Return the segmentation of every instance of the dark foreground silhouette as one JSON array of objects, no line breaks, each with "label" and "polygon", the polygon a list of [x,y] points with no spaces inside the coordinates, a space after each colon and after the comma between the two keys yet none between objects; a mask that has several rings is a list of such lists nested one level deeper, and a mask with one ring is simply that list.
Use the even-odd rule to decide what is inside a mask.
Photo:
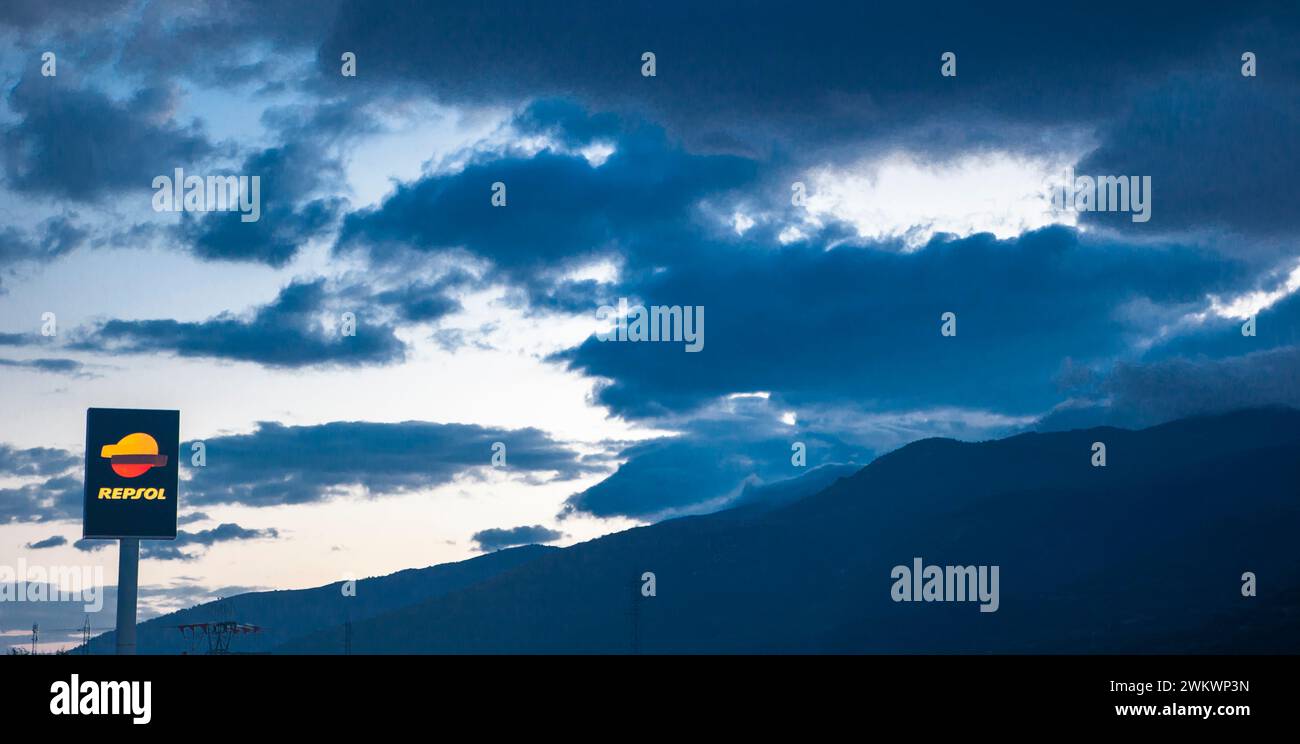
[{"label": "dark foreground silhouette", "polygon": [[[353,653],[534,652],[626,653],[630,652],[1297,653],[1300,642],[1300,411],[1263,409],[1183,420],[1139,431],[1108,428],[1028,434],[978,444],[934,438],[910,444],[811,494],[785,487],[770,504],[752,497],[740,508],[633,529],[563,549],[529,547],[359,582],[356,598],[342,598],[337,584],[312,590],[247,594],[143,623],[138,634],[142,652],[175,652],[183,648],[174,625],[229,615],[270,628],[239,650],[339,654],[345,649],[344,613],[351,613]],[[977,602],[895,602],[891,570],[918,557],[928,565],[999,566],[998,610],[981,613]],[[1106,444],[1106,467],[1091,465],[1094,441]],[[1242,596],[1244,572],[1257,576],[1257,597]],[[644,573],[655,574],[655,597],[642,596]],[[95,640],[96,651],[111,648],[112,633]]]}]

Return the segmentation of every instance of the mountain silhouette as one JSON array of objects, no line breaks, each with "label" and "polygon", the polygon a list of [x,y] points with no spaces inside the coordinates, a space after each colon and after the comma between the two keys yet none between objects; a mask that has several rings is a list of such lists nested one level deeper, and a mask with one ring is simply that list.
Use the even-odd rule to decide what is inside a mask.
[{"label": "mountain silhouette", "polygon": [[[358,582],[356,598],[343,599],[339,583],[315,589],[244,594],[152,620],[139,626],[140,652],[180,652],[179,623],[231,618],[268,627],[265,634],[240,639],[239,650],[287,653],[342,653],[345,615],[351,612],[353,653],[744,653],[1300,653],[1300,573],[1294,545],[1300,530],[1300,410],[1268,408],[1186,419],[1136,431],[1108,427],[1023,435],[977,443],[934,438],[913,442],[859,469],[815,468],[790,481],[747,487],[732,509],[635,528],[565,548],[523,547]],[[998,610],[981,613],[978,602],[894,602],[894,566],[911,566],[915,557],[936,566],[998,566]],[[1245,572],[1256,574],[1258,596],[1242,596]],[[1093,444],[1105,444],[1106,466],[1093,467]],[[111,650],[112,633],[93,640],[96,652]],[[643,596],[646,573],[654,573],[655,596]]]},{"label": "mountain silhouette", "polygon": [[[239,636],[231,648],[240,652],[267,652],[298,636],[333,629],[319,636],[317,642],[333,644],[338,648],[321,648],[321,652],[342,652],[345,648],[344,624],[350,619],[354,622],[464,588],[535,559],[558,548],[533,545],[494,552],[463,561],[419,569],[408,569],[385,576],[356,580],[354,596],[344,596],[344,581],[310,589],[251,592],[203,604],[146,621],[137,625],[137,651],[143,654],[205,652],[206,646],[192,650],[176,626],[190,623],[233,621],[261,626],[261,633]],[[115,633],[111,631],[91,639],[90,653],[112,653],[116,642]]]},{"label": "mountain silhouette", "polygon": [[[1192,418],[1137,431],[1109,428],[1026,434],[979,444],[932,438],[907,445],[813,495],[770,509],[743,509],[660,522],[550,552],[470,586],[354,624],[353,649],[359,653],[518,652],[824,652],[1027,653],[1298,652],[1300,643],[1300,565],[1294,549],[1300,530],[1300,411],[1277,408]],[[895,602],[891,597],[893,566],[910,565],[916,556],[927,564],[1000,567],[999,608],[986,614],[973,602]],[[327,652],[337,648],[337,629],[288,641],[281,652]],[[1242,596],[1243,573],[1257,574],[1258,596]],[[1094,442],[1106,445],[1106,466],[1092,466]],[[655,574],[655,596],[642,596],[644,573]]]}]

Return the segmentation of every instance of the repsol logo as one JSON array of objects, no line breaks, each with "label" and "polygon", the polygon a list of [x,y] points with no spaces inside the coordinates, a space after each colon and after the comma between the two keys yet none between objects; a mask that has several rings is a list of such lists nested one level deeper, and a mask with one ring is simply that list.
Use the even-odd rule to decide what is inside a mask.
[{"label": "repsol logo", "polygon": [[58,681],[52,684],[50,690],[53,695],[50,704],[51,715],[131,715],[133,724],[148,724],[151,720],[151,682],[125,681],[121,682],[88,680],[81,683],[77,674],[72,674],[69,682]]},{"label": "repsol logo", "polygon": [[118,487],[114,488],[104,487],[99,489],[97,498],[102,500],[106,499],[111,500],[166,500],[165,488],[144,488]]}]

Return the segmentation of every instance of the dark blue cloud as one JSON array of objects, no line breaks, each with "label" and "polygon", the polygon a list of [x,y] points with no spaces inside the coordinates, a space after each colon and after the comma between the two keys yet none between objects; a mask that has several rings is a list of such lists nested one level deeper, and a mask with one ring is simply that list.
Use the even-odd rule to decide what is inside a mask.
[{"label": "dark blue cloud", "polygon": [[[734,451],[722,452],[712,441],[691,438],[658,440],[630,447],[619,455],[628,460],[613,474],[596,485],[570,497],[561,516],[584,513],[600,517],[621,516],[652,518],[672,509],[687,509],[737,493],[755,464],[743,454]],[[774,456],[783,455],[781,442],[768,442]]]},{"label": "dark blue cloud", "polygon": [[411,421],[398,423],[338,422],[311,426],[292,426],[263,422],[251,433],[206,439],[207,467],[193,469],[194,477],[184,486],[187,504],[237,503],[256,506],[318,502],[358,490],[372,496],[390,495],[438,486],[491,466],[494,441],[506,444],[506,470],[536,479],[554,473],[564,480],[582,474],[589,469],[575,452],[536,429],[494,429],[471,425]]},{"label": "dark blue cloud", "polygon": [[1254,322],[1255,336],[1242,335],[1244,320],[1207,315],[1200,324],[1162,339],[1139,358],[1071,370],[1059,380],[1070,399],[1047,415],[1037,428],[1052,430],[1105,424],[1132,427],[1148,426],[1187,416],[1225,412],[1241,408],[1279,405],[1300,408],[1300,294],[1291,294],[1258,313]]},{"label": "dark blue cloud", "polygon": [[1055,431],[1102,426],[1141,428],[1191,416],[1223,413],[1246,408],[1282,406],[1300,408],[1300,347],[1288,346],[1224,358],[1176,357],[1144,362],[1120,362],[1104,372],[1099,372],[1088,387],[1074,390],[1078,395],[1063,403],[1041,419],[1033,428],[1043,431]]},{"label": "dark blue cloud", "polygon": [[[1053,430],[1099,425],[1135,427],[1148,426],[1187,416],[1219,413],[1247,407],[1288,406],[1300,408],[1300,295],[1292,292],[1256,314],[1253,335],[1243,335],[1244,320],[1207,313],[1191,326],[1180,327],[1148,348],[1139,358],[1074,368],[1061,377],[1063,392],[1070,397],[1041,421],[1038,429]],[[1274,276],[1243,288],[1259,292],[1282,291],[1283,277]]]},{"label": "dark blue cloud", "polygon": [[[273,302],[256,309],[250,318],[224,314],[198,323],[169,320],[109,320],[81,334],[72,347],[108,353],[142,353],[169,352],[185,357],[200,357],[253,362],[272,367],[292,368],[316,365],[355,366],[398,362],[405,357],[405,345],[395,336],[392,328],[374,317],[383,314],[377,307],[342,301],[333,296],[323,280],[296,282],[284,288]],[[339,325],[324,327],[319,316],[328,310],[340,319],[343,312],[353,312],[357,322],[355,336],[343,336]]]},{"label": "dark blue cloud", "polygon": [[[24,231],[12,226],[0,227],[0,294],[4,289],[5,276],[14,274],[20,266],[46,263],[72,252],[85,243],[88,232],[74,222],[75,214],[57,216],[44,220],[31,231]],[[16,345],[19,338],[14,334],[0,334],[0,345]]]},{"label": "dark blue cloud", "polygon": [[8,25],[22,29],[28,29],[46,24],[87,24],[102,16],[116,12],[128,4],[127,0],[7,0],[0,8],[0,24]]},{"label": "dark blue cloud", "polygon": [[[1067,228],[1049,228],[1001,242],[985,234],[959,240],[938,239],[914,253],[850,246],[791,245],[781,248],[698,245],[693,259],[621,288],[649,304],[705,306],[705,350],[686,354],[682,344],[600,342],[594,337],[556,357],[578,371],[610,380],[597,397],[620,414],[650,416],[689,409],[717,396],[752,390],[773,391],[794,404],[835,400],[879,401],[894,408],[945,406],[981,407],[1013,413],[1031,413],[1048,408],[1059,400],[1052,379],[1066,358],[1091,360],[1125,353],[1139,331],[1148,331],[1156,319],[1144,312],[1144,303],[1165,306],[1199,305],[1205,294],[1241,281],[1242,268],[1192,248],[1135,246],[1080,236]],[[957,337],[940,335],[942,313],[957,314]]]},{"label": "dark blue cloud", "polygon": [[153,177],[206,159],[215,150],[199,128],[178,125],[170,119],[174,90],[160,92],[149,88],[138,89],[131,100],[115,101],[91,87],[77,88],[63,82],[68,76],[44,77],[30,69],[8,94],[8,105],[20,120],[1,134],[7,186],[17,191],[86,202],[98,200],[108,194],[139,193],[144,205]]},{"label": "dark blue cloud", "polygon": [[64,358],[42,358],[18,360],[0,358],[0,367],[4,367],[36,370],[42,372],[57,374],[86,375],[86,365],[76,360]]},{"label": "dark blue cloud", "polygon": [[25,548],[33,550],[45,549],[64,546],[68,543],[67,539],[59,534],[48,538],[25,544]]},{"label": "dark blue cloud", "polygon": [[21,478],[40,477],[39,481],[8,488],[0,488],[0,525],[21,522],[43,522],[70,519],[80,515],[82,504],[82,492],[81,479],[75,472],[81,462],[81,458],[65,450],[42,447],[22,449],[0,443],[0,478]]},{"label": "dark blue cloud", "polygon": [[239,175],[258,176],[260,185],[260,219],[246,223],[242,212],[183,213],[180,234],[198,257],[207,259],[255,261],[274,266],[283,266],[309,241],[329,231],[347,204],[347,199],[335,196],[310,197],[321,190],[338,191],[344,182],[341,166],[309,140],[289,143],[262,151],[250,157],[238,170]]},{"label": "dark blue cloud", "polygon": [[1229,357],[1275,348],[1300,345],[1300,293],[1295,293],[1281,299],[1257,314],[1254,325],[1255,336],[1242,335],[1244,320],[1211,316],[1206,318],[1201,325],[1152,347],[1144,357],[1150,361],[1169,359],[1177,357],[1193,358],[1204,357],[1212,358]]},{"label": "dark blue cloud", "polygon": [[[1136,343],[1155,334],[1170,316],[1204,309],[1207,294],[1239,292],[1253,283],[1251,263],[1190,242],[1139,245],[1054,227],[1001,242],[983,234],[960,240],[941,237],[914,253],[893,244],[860,243],[835,224],[804,243],[780,246],[771,225],[754,229],[742,240],[723,234],[699,213],[701,203],[724,204],[757,185],[758,161],[738,157],[689,155],[654,128],[633,126],[609,114],[588,114],[565,101],[541,100],[516,116],[515,127],[528,134],[545,133],[563,149],[608,140],[616,152],[599,167],[563,151],[546,151],[535,157],[485,155],[459,175],[429,177],[401,189],[380,207],[347,218],[338,249],[366,248],[374,258],[404,248],[434,252],[464,250],[483,257],[526,289],[533,307],[585,313],[625,295],[652,305],[704,305],[707,350],[686,355],[678,344],[602,344],[594,338],[554,358],[603,381],[597,399],[621,414],[647,418],[690,410],[728,393],[768,389],[793,404],[855,402],[898,409],[945,406],[974,407],[1023,415],[1044,411],[1061,401],[1054,378],[1067,359],[1087,363],[1127,356]],[[563,279],[553,269],[599,255],[619,260],[622,276],[616,285]],[[489,201],[489,183],[500,178],[510,187],[510,206],[494,210]],[[939,335],[942,312],[958,314],[958,338]]]},{"label": "dark blue cloud", "polygon": [[10,488],[0,488],[0,525],[24,522],[41,522],[65,520],[79,518],[82,510],[83,490],[81,478],[73,475],[60,475],[43,481]]},{"label": "dark blue cloud", "polygon": [[[1079,163],[1079,174],[1096,175],[1119,174],[1151,176],[1153,193],[1151,222],[1133,226],[1127,214],[1088,213],[1083,219],[1133,231],[1226,230],[1275,238],[1290,235],[1300,226],[1293,200],[1282,196],[1293,192],[1296,158],[1287,156],[1294,148],[1295,132],[1300,129],[1300,92],[1294,72],[1300,69],[1300,46],[1269,54],[1256,48],[1257,39],[1243,40],[1241,48],[1224,50],[1217,69],[1188,71],[1160,82],[1125,100],[1122,112],[1100,129],[1100,146]],[[1234,61],[1246,47],[1261,55],[1262,75],[1252,78],[1239,74],[1240,61]]]},{"label": "dark blue cloud", "polygon": [[[171,541],[145,541],[141,547],[141,557],[162,560],[193,560],[201,556],[204,548],[212,547],[215,543],[256,539],[272,539],[280,537],[278,531],[272,528],[262,529],[245,528],[233,523],[223,523],[214,528],[192,532],[184,530],[178,530],[176,538]],[[198,552],[186,552],[184,548],[200,547]]]},{"label": "dark blue cloud", "polygon": [[67,216],[61,216],[42,221],[33,236],[10,225],[0,229],[0,269],[26,261],[35,262],[45,262],[66,254],[80,246],[86,238],[86,232],[78,226]]},{"label": "dark blue cloud", "polygon": [[0,476],[10,477],[17,476],[46,476],[67,471],[80,463],[80,458],[65,450],[42,447],[20,449],[0,443]]},{"label": "dark blue cloud", "polygon": [[1148,363],[1119,363],[1106,381],[1104,388],[1110,395],[1111,408],[1124,414],[1137,425],[1153,424],[1193,415],[1220,413],[1242,408],[1281,405],[1300,408],[1300,347],[1289,346],[1222,359],[1195,359],[1177,358]]},{"label": "dark blue cloud", "polygon": [[[559,4],[530,0],[514,3],[509,14],[489,6],[383,0],[266,3],[247,0],[210,8],[152,6],[112,29],[121,49],[95,42],[99,24],[84,24],[82,44],[126,73],[184,77],[206,85],[291,84],[329,93],[386,87],[452,102],[515,104],[539,96],[566,96],[593,107],[646,113],[700,142],[722,145],[764,142],[773,130],[806,143],[893,135],[902,127],[950,118],[964,123],[946,130],[958,139],[980,113],[1031,124],[1101,120],[1136,88],[1180,71],[1209,67],[1216,58],[1231,68],[1242,48],[1254,48],[1276,80],[1295,79],[1284,52],[1295,47],[1297,11],[1287,2],[1246,2],[1223,7],[1203,3],[1171,13],[1160,7],[1137,8],[1117,0],[1078,6],[1018,2],[990,9],[959,2],[883,6],[816,0],[794,7],[776,0],[710,3],[669,0],[648,5],[580,0]],[[317,75],[286,81],[285,60],[258,52],[268,47],[287,57],[301,50],[316,49]],[[10,21],[25,27],[75,14],[38,8],[26,1],[6,6]],[[950,50],[959,53],[959,77],[939,78],[939,53]],[[341,78],[339,56],[347,50],[358,54],[360,78]],[[640,55],[649,49],[659,54],[658,78],[642,79]],[[994,136],[1014,137],[1005,126]]]},{"label": "dark blue cloud", "polygon": [[[285,84],[295,54],[310,50],[325,36],[340,0],[230,0],[218,5],[192,5],[150,4],[147,11],[137,15],[119,31],[122,49],[114,61],[126,72],[152,79],[162,76],[184,77],[212,87],[255,86],[259,89],[274,89]],[[215,59],[226,60],[224,64],[212,64]]]},{"label": "dark blue cloud", "polygon": [[374,296],[375,302],[392,308],[401,319],[414,323],[433,322],[462,309],[461,303],[453,294],[458,291],[478,286],[477,279],[465,271],[453,270],[433,281],[410,281],[395,288],[378,292]]},{"label": "dark blue cloud", "polygon": [[[1278,59],[1295,40],[1296,12],[1284,3],[1183,7],[1176,13],[1119,2],[1075,6],[1020,2],[994,9],[958,2],[889,6],[835,2],[729,2],[702,4],[681,0],[648,5],[581,0],[566,3],[516,2],[507,15],[490,6],[413,6],[396,1],[346,3],[319,49],[319,71],[336,73],[340,53],[356,51],[370,80],[422,85],[444,100],[499,103],[537,96],[569,96],[593,107],[643,111],[669,123],[680,136],[720,147],[761,147],[774,132],[805,143],[887,137],[922,123],[984,119],[992,112],[1005,121],[1039,124],[1094,121],[1109,116],[1136,84],[1199,64],[1229,42],[1250,40],[1265,58]],[[939,55],[946,50],[959,54],[958,78],[939,77]],[[658,77],[640,77],[642,52],[658,54]],[[1270,74],[1294,80],[1296,72],[1279,63]],[[939,127],[949,138],[964,139],[963,127]],[[1016,137],[1008,126],[988,130],[1004,140]],[[1232,67],[1239,51],[1221,61]]]},{"label": "dark blue cloud", "polygon": [[[555,358],[605,381],[597,398],[620,414],[652,417],[691,409],[723,394],[770,389],[792,402],[877,401],[892,408],[962,406],[1025,414],[1046,410],[1061,400],[1053,377],[1067,359],[1093,361],[1124,356],[1141,338],[1155,334],[1168,315],[1203,309],[1207,294],[1240,291],[1251,283],[1251,264],[1190,243],[1138,246],[1055,227],[1002,242],[985,235],[958,240],[942,238],[911,254],[893,244],[844,243],[845,232],[833,225],[804,244],[778,246],[772,227],[757,229],[739,241],[702,222],[696,208],[703,202],[725,203],[737,188],[754,186],[758,162],[739,158],[687,155],[655,129],[630,127],[608,114],[588,115],[564,101],[542,100],[515,118],[520,131],[546,134],[569,149],[604,138],[618,149],[600,167],[563,152],[480,160],[460,174],[427,178],[401,190],[379,208],[348,217],[339,250],[363,246],[379,257],[394,245],[428,251],[466,250],[484,257],[527,288],[533,306],[583,313],[627,295],[653,305],[705,305],[707,351],[684,355],[678,345],[586,343]],[[605,252],[621,261],[622,279],[615,286],[561,279],[545,271]],[[511,188],[510,207],[491,208],[488,185],[499,175]],[[957,312],[959,336],[951,340],[939,336],[940,314]],[[526,184],[524,199],[545,190],[542,204],[520,208],[517,184]],[[656,183],[656,195],[641,189],[645,181]]]},{"label": "dark blue cloud", "polygon": [[172,545],[168,542],[160,541],[147,541],[141,547],[140,556],[150,560],[158,560],[169,561],[173,560],[182,561],[194,560],[198,556],[189,554]]},{"label": "dark blue cloud", "polygon": [[564,534],[558,531],[547,528],[541,525],[521,526],[507,529],[499,528],[493,528],[480,531],[473,534],[471,540],[477,544],[477,550],[486,552],[525,545],[549,543],[563,538]]},{"label": "dark blue cloud", "polygon": [[219,542],[260,538],[275,538],[279,536],[278,531],[272,528],[264,529],[255,529],[245,528],[233,523],[223,523],[216,527],[195,532],[179,531],[176,539],[173,544],[179,546],[199,545],[207,547]]},{"label": "dark blue cloud", "polygon": [[[232,503],[261,506],[319,502],[354,491],[374,498],[442,485],[491,467],[495,441],[506,445],[506,471],[534,481],[556,477],[563,481],[597,470],[602,464],[581,456],[537,429],[493,429],[471,424],[440,424],[412,421],[392,424],[337,420],[333,423],[293,427],[275,423],[262,423],[251,433],[207,438],[207,467],[191,468],[192,476],[181,485],[184,501],[192,506]],[[47,476],[41,482],[0,489],[0,524],[79,518],[82,507],[82,478],[74,472],[82,460],[67,451],[39,447],[23,450],[0,444],[0,476]],[[174,546],[197,545],[234,532],[228,524],[194,533]],[[181,525],[209,518],[201,511],[181,518]]]},{"label": "dark blue cloud", "polygon": [[[689,227],[696,203],[705,195],[719,195],[753,182],[758,164],[739,157],[690,155],[669,142],[660,129],[641,127],[621,132],[615,152],[602,164],[594,165],[581,155],[547,149],[535,155],[484,156],[458,173],[428,177],[400,187],[379,206],[348,215],[338,240],[339,252],[363,250],[378,261],[401,251],[438,252],[461,249],[488,259],[509,278],[522,284],[541,284],[581,259],[618,255],[640,263],[671,261],[691,248],[681,243],[682,230]],[[543,102],[523,112],[520,119],[525,131],[553,128],[561,141],[615,128],[599,116],[588,118],[557,102]],[[492,207],[492,185],[499,181],[507,186],[507,207]]]},{"label": "dark blue cloud", "polygon": [[[621,516],[652,520],[668,515],[718,510],[735,504],[743,498],[750,503],[759,499],[754,489],[800,477],[821,466],[868,462],[873,454],[868,448],[851,446],[832,435],[778,422],[764,401],[733,401],[724,413],[683,423],[681,435],[632,444],[618,455],[625,462],[606,479],[566,500],[560,518],[581,513],[601,517]],[[795,442],[804,444],[804,466],[796,465],[792,459]]]},{"label": "dark blue cloud", "polygon": [[513,118],[513,127],[523,137],[544,136],[554,141],[566,150],[575,151],[595,142],[607,142],[621,139],[629,130],[628,118],[611,112],[592,112],[572,100],[565,98],[542,98],[531,102]]}]

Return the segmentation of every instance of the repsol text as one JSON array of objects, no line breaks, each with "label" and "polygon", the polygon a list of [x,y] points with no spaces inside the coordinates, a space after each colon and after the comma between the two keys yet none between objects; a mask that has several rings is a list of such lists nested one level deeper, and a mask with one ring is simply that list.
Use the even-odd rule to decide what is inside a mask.
[{"label": "repsol text", "polygon": [[97,499],[124,500],[166,500],[166,488],[142,488],[120,487],[112,488],[104,487],[99,489]]}]

